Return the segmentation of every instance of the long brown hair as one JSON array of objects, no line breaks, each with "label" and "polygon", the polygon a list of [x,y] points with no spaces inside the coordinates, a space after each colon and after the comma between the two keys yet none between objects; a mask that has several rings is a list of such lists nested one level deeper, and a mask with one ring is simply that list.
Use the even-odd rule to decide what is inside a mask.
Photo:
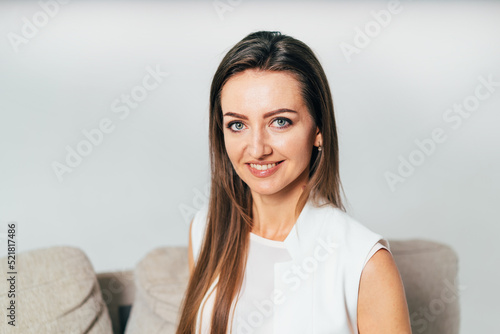
[{"label": "long brown hair", "polygon": [[297,203],[296,214],[300,212],[311,194],[316,205],[318,195],[327,200],[327,203],[345,211],[341,197],[341,184],[339,174],[338,141],[331,94],[327,79],[322,67],[311,49],[302,42],[292,37],[273,31],[260,31],[249,34],[229,50],[221,62],[213,78],[210,94],[209,148],[211,167],[211,187],[206,230],[199,254],[182,303],[177,334],[195,333],[198,310],[205,295],[214,281],[219,277],[216,287],[216,292],[211,322],[211,333],[227,333],[229,317],[233,301],[239,292],[244,275],[249,244],[249,233],[252,229],[252,199],[250,190],[234,170],[225,148],[223,129],[223,121],[220,98],[222,88],[232,76],[248,69],[255,69],[269,71],[285,71],[294,75],[300,84],[303,98],[311,115],[322,134],[322,151],[313,149],[309,166],[309,180]]}]

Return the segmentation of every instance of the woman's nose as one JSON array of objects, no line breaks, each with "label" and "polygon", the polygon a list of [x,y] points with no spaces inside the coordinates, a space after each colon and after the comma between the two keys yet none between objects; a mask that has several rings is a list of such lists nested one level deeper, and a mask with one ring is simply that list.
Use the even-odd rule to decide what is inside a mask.
[{"label": "woman's nose", "polygon": [[258,158],[265,155],[272,153],[272,149],[269,143],[269,137],[266,131],[261,129],[255,129],[251,131],[249,142],[249,152],[254,158]]}]

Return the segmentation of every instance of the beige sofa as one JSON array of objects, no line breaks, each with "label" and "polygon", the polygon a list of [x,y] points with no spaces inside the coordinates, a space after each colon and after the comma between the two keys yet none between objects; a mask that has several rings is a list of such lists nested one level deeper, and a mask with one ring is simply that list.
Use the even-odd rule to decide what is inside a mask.
[{"label": "beige sofa", "polygon": [[[16,309],[16,329],[6,323],[4,310],[0,327],[0,333],[43,333],[136,334],[160,334],[175,333],[178,310],[188,280],[187,247],[160,247],[146,254],[133,270],[95,274],[90,261],[82,251],[73,247],[59,246],[17,254]],[[406,292],[414,334],[458,334],[460,321],[459,298],[461,288],[457,282],[458,262],[456,254],[451,248],[443,244],[426,240],[389,240],[392,252],[402,276]],[[7,293],[10,287],[8,280],[2,279],[0,283],[1,309],[6,310],[9,300]],[[4,276],[8,270],[6,258],[1,258],[0,265]]]}]

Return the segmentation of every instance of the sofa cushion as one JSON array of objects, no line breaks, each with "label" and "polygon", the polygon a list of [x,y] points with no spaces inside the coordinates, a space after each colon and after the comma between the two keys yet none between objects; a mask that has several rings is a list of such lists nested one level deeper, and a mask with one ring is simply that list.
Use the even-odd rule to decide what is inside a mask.
[{"label": "sofa cushion", "polygon": [[458,334],[460,319],[459,296],[461,288],[457,281],[458,267],[458,257],[452,248],[444,244],[428,240],[389,240],[390,248],[399,270],[402,278],[409,309],[410,318],[413,333],[424,334]]},{"label": "sofa cushion", "polygon": [[[103,302],[101,293],[93,267],[85,254],[77,248],[65,246],[59,246],[20,253],[16,256],[17,277],[16,282],[16,331],[29,334],[34,333],[112,333],[111,324],[106,306]],[[4,303],[10,300],[7,296],[7,280],[0,280],[0,298]],[[7,272],[7,262],[4,256],[0,261],[1,272]],[[1,326],[8,326],[5,321]]]},{"label": "sofa cushion", "polygon": [[137,333],[174,333],[177,324],[180,305],[186,289],[189,275],[187,252],[187,247],[164,247],[155,249],[150,252],[139,262],[134,271],[135,276],[136,292],[135,298],[125,332],[126,334]]},{"label": "sofa cushion", "polygon": [[163,318],[156,312],[152,311],[151,307],[145,300],[142,295],[138,294],[134,301],[128,321],[126,325],[125,334],[137,333],[160,334],[175,334],[177,323],[172,322]]}]

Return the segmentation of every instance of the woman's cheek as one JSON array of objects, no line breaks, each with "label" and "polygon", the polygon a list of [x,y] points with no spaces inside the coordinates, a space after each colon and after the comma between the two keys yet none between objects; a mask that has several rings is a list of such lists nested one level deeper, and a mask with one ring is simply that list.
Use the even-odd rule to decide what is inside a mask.
[{"label": "woman's cheek", "polygon": [[234,163],[238,163],[238,157],[242,156],[244,152],[244,148],[245,144],[241,140],[227,139],[225,143],[226,150],[230,160]]},{"label": "woman's cheek", "polygon": [[307,138],[303,136],[301,132],[295,131],[287,131],[289,132],[283,133],[275,138],[274,142],[274,146],[277,148],[283,149],[287,151],[291,151],[300,150],[300,147],[305,146],[307,141]]}]

